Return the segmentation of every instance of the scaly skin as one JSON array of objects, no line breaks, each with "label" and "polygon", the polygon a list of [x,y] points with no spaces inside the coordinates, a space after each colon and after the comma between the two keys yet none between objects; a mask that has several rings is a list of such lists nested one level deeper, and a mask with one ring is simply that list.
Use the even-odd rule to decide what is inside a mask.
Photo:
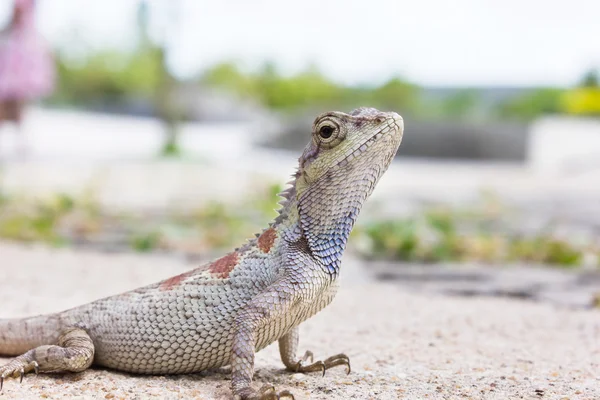
[{"label": "scaly skin", "polygon": [[350,370],[349,358],[342,354],[312,363],[312,353],[308,352],[301,358],[297,357],[298,325],[329,304],[336,292],[342,254],[351,230],[363,204],[392,160],[402,139],[403,121],[397,113],[383,113],[371,108],[360,108],[351,113],[331,112],[320,115],[313,124],[312,139],[299,160],[299,167],[291,186],[280,195],[284,198],[279,215],[258,237],[214,262],[158,283],[55,314],[15,320],[0,320],[0,354],[9,355],[23,354],[0,368],[0,382],[9,377],[21,377],[29,371],[83,371],[93,363],[123,371],[145,374],[174,374],[195,372],[227,365],[232,366],[232,392],[237,399],[270,399],[293,395],[286,391],[278,393],[271,387],[258,392],[251,387],[255,353],[278,339],[283,363],[289,370],[302,372],[321,371],[343,364]]}]

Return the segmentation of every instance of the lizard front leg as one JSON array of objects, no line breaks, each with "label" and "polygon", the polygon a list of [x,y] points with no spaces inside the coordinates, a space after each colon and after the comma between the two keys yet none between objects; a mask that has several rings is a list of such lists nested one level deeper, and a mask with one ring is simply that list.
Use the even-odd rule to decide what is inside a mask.
[{"label": "lizard front leg", "polygon": [[4,366],[0,367],[0,391],[2,388],[4,379],[8,377],[20,377],[21,381],[26,373],[33,371],[37,374],[39,372],[49,372],[62,371],[79,372],[88,368],[92,363],[94,356],[94,345],[91,339],[85,330],[75,327],[71,327],[64,330],[60,336],[57,345],[43,345],[28,351],[22,355],[17,357]]},{"label": "lizard front leg", "polygon": [[[350,360],[345,354],[338,354],[330,357],[322,361],[313,362],[313,353],[308,350],[300,360],[296,356],[299,339],[299,328],[296,326],[289,332],[279,340],[279,350],[282,361],[288,370],[295,372],[309,372],[322,371],[324,376],[326,370],[336,366],[345,365],[347,370],[347,374],[351,373]],[[305,366],[305,364],[309,358],[311,363]]]},{"label": "lizard front leg", "polygon": [[278,282],[273,285],[265,292],[258,295],[238,313],[235,319],[235,334],[232,347],[232,357],[231,361],[232,371],[232,391],[236,400],[272,400],[284,397],[295,398],[289,391],[276,392],[272,386],[266,386],[259,392],[252,388],[251,384],[254,372],[254,361],[258,331],[260,327],[272,320],[277,316],[288,311],[292,303],[290,286],[284,282]]}]

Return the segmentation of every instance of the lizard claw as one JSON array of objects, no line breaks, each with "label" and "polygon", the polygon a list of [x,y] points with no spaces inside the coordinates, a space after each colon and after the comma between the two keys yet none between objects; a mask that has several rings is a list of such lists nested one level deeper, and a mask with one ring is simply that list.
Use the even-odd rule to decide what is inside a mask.
[{"label": "lizard claw", "polygon": [[2,390],[5,378],[13,377],[15,378],[19,377],[19,382],[22,383],[25,375],[26,374],[31,371],[33,371],[37,374],[39,371],[39,366],[36,361],[16,358],[4,366],[0,367],[0,390]]},{"label": "lizard claw", "polygon": [[341,365],[345,365],[346,367],[346,375],[350,374],[351,370],[351,368],[350,361],[348,356],[342,353],[338,354],[330,357],[325,360],[324,361],[325,364],[327,369],[337,366]]},{"label": "lizard claw", "polygon": [[322,376],[325,376],[326,371],[327,367],[323,361],[319,361],[306,365],[304,365],[302,361],[299,361],[295,370],[295,372],[300,372],[304,373],[307,372],[311,372],[322,371]]},{"label": "lizard claw", "polygon": [[267,385],[260,389],[261,397],[260,395],[260,400],[279,400],[284,397],[290,398],[290,399],[294,400],[295,398],[293,394],[287,390],[279,392],[275,392],[275,387],[271,385]]},{"label": "lizard claw", "polygon": [[345,365],[347,374],[351,373],[351,369],[349,357],[344,354],[338,354],[328,358],[323,361],[318,361],[308,365],[303,365],[303,362],[308,358],[307,355],[309,353],[311,354],[311,362],[312,360],[312,353],[308,352],[306,353],[303,359],[298,362],[295,371],[298,372],[313,372],[321,370],[322,372],[322,376],[325,376],[325,372],[329,369],[341,365]]},{"label": "lizard claw", "polygon": [[304,365],[304,360],[299,361],[296,366],[295,371],[296,372],[311,372],[322,371],[322,376],[324,376],[327,368],[323,361],[312,362],[311,358],[311,363],[307,365]]},{"label": "lizard claw", "polygon": [[250,387],[243,389],[234,396],[234,400],[279,400],[285,397],[289,398],[293,400],[295,399],[294,395],[290,392],[286,390],[279,392],[276,391],[274,386],[270,385],[264,385],[258,392]]},{"label": "lizard claw", "polygon": [[277,399],[279,400],[283,397],[287,397],[291,399],[291,400],[295,400],[295,398],[293,394],[290,391],[286,390],[285,390],[278,393],[277,394]]},{"label": "lizard claw", "polygon": [[310,357],[310,363],[313,363],[313,353],[311,351],[307,350],[304,355],[302,359],[301,358],[301,362],[306,362]]}]

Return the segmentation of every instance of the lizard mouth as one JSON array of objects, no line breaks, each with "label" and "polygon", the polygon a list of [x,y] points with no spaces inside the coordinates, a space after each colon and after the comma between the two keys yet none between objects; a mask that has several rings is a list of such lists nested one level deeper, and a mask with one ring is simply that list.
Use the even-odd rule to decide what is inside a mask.
[{"label": "lizard mouth", "polygon": [[[380,152],[385,153],[391,161],[397,150],[401,142],[403,134],[403,119],[397,114],[392,117],[386,118],[387,125],[366,140],[352,152],[343,159],[337,163],[337,166],[345,166],[354,159],[366,153],[368,153],[371,147],[383,141],[384,143],[389,144],[388,146],[381,144],[382,148]],[[383,137],[387,135],[387,139]]]}]

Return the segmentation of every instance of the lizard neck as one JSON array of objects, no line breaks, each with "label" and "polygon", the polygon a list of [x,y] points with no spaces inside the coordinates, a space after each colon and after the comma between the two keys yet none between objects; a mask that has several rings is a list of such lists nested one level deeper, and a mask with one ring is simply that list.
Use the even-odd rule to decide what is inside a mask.
[{"label": "lizard neck", "polygon": [[360,207],[356,205],[337,210],[340,214],[330,215],[320,220],[317,225],[311,218],[303,218],[302,208],[296,190],[295,184],[279,195],[284,198],[278,216],[271,225],[286,241],[295,248],[304,250],[311,255],[322,269],[333,278],[339,275],[342,256],[349,236]]},{"label": "lizard neck", "polygon": [[345,250],[349,236],[360,211],[362,204],[370,192],[371,182],[346,182],[340,186],[327,185],[320,188],[318,183],[298,195],[297,188],[298,178],[293,186],[280,195],[285,199],[281,203],[283,207],[272,225],[288,243],[302,244],[301,248],[305,249],[326,272],[333,278],[339,276],[342,255]]},{"label": "lizard neck", "polygon": [[338,276],[342,257],[350,234],[364,202],[371,193],[380,175],[380,166],[376,163],[365,168],[356,168],[350,164],[329,169],[317,179],[313,180],[300,173],[296,180],[296,204],[298,216],[298,225],[307,241],[312,255],[323,264],[331,275]]},{"label": "lizard neck", "polygon": [[335,278],[339,276],[342,256],[346,248],[348,239],[360,210],[360,204],[349,204],[333,213],[324,214],[318,219],[309,213],[305,213],[302,204],[298,203],[299,222],[298,223],[300,229],[305,237],[312,254],[321,264],[329,275]]}]

